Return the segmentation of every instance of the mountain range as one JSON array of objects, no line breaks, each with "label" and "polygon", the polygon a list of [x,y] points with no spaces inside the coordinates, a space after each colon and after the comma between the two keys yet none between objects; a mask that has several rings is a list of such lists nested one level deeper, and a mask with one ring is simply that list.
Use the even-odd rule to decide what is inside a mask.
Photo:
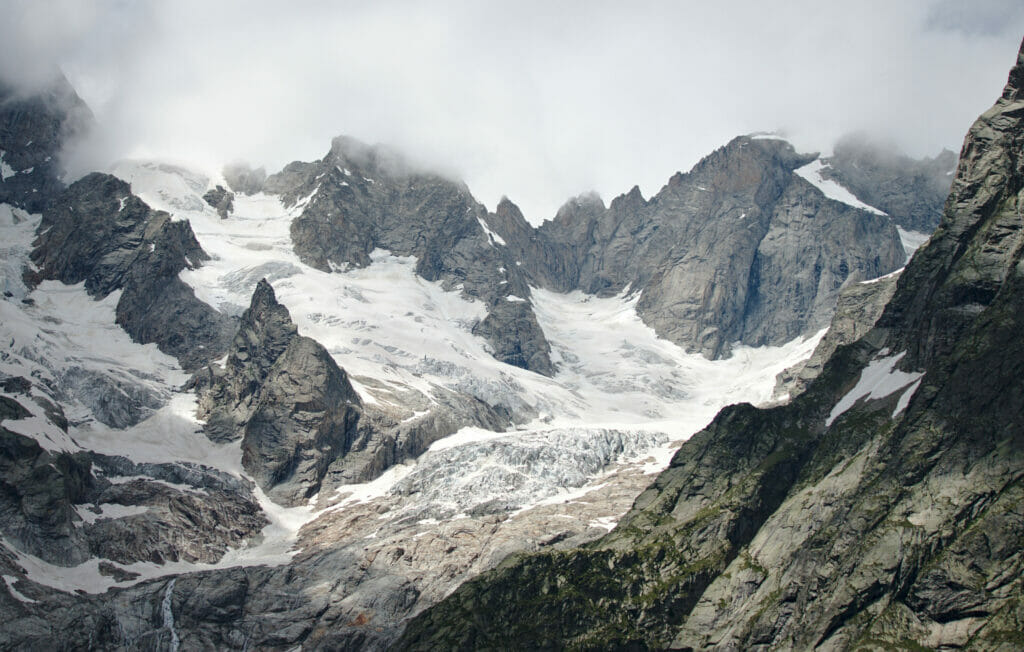
[{"label": "mountain range", "polygon": [[841,141],[830,156],[800,152],[775,133],[737,137],[645,199],[637,187],[606,204],[594,194],[574,198],[537,227],[507,198],[490,211],[460,182],[417,166],[392,149],[338,136],[318,162],[294,162],[272,175],[239,163],[213,173],[154,161],[123,161],[65,184],[60,154],[87,130],[92,116],[65,80],[32,97],[0,87],[0,228],[4,233],[0,423],[0,571],[5,583],[0,645],[19,648],[318,649],[465,647],[841,648],[901,645],[1011,647],[1020,642],[1020,358],[1015,345],[1023,57],[998,102],[969,132],[958,163],[951,151],[917,162],[860,136]]}]

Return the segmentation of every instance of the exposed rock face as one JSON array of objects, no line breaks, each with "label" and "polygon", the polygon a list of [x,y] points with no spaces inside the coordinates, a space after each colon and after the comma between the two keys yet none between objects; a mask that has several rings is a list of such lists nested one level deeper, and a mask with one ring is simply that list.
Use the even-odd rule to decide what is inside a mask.
[{"label": "exposed rock face", "polygon": [[[441,281],[446,289],[458,289],[467,297],[485,302],[488,308],[488,321],[477,330],[490,342],[497,359],[547,375],[554,373],[549,356],[550,348],[529,306],[530,291],[524,275],[499,240],[485,229],[485,208],[475,201],[465,186],[431,173],[419,171],[395,154],[381,147],[369,147],[350,138],[336,138],[328,155],[314,164],[293,164],[266,181],[268,187],[282,190],[285,202],[304,206],[301,215],[292,222],[291,234],[296,252],[305,263],[322,270],[370,265],[370,252],[380,247],[396,255],[417,257],[417,274],[430,281]],[[522,298],[524,306],[507,305]]]},{"label": "exposed rock face", "polygon": [[[489,316],[474,330],[491,344],[497,359],[551,375],[550,350],[531,310],[528,282],[561,292],[577,289],[606,297],[628,290],[642,293],[636,311],[663,337],[712,358],[729,355],[731,342],[777,345],[828,325],[840,287],[848,281],[874,278],[898,268],[905,258],[893,220],[828,198],[793,171],[816,157],[798,154],[785,140],[741,137],[702,160],[690,173],[675,175],[658,195],[646,201],[636,187],[607,206],[595,195],[583,195],[563,205],[555,219],[534,230],[510,201],[504,200],[488,215],[464,186],[418,170],[391,151],[338,137],[324,160],[309,164],[294,163],[264,184],[303,210],[291,227],[296,251],[305,262],[322,270],[369,265],[371,251],[378,248],[418,259],[418,274],[488,303]],[[522,298],[526,305],[510,306]]]},{"label": "exposed rock face", "polygon": [[214,188],[203,195],[203,199],[211,206],[215,208],[222,219],[226,219],[233,210],[234,194],[223,188],[223,186],[218,185]]},{"label": "exposed rock face", "polygon": [[514,207],[504,203],[487,220],[515,252],[533,282],[561,291],[577,289],[607,297],[625,291],[643,291],[636,311],[659,335],[710,358],[728,356],[730,343],[738,341],[751,345],[779,344],[828,325],[840,287],[847,281],[878,277],[899,267],[905,258],[892,220],[830,199],[792,171],[816,157],[798,154],[783,140],[739,137],[704,159],[687,174],[676,174],[656,197],[645,201],[637,188],[613,201],[606,209],[597,196],[584,196],[567,203],[553,220],[531,233]]},{"label": "exposed rock face", "polygon": [[196,380],[201,389],[200,417],[207,419],[207,431],[214,440],[242,439],[242,464],[272,498],[286,504],[299,504],[317,491],[329,465],[351,447],[362,411],[361,403],[347,377],[321,345],[309,338],[300,336],[286,308],[278,303],[271,286],[263,279],[255,289],[250,307],[243,315],[223,371],[210,367]]},{"label": "exposed rock face", "polygon": [[[208,435],[218,442],[239,442],[245,469],[278,504],[303,505],[316,493],[321,515],[303,529],[289,564],[213,570],[147,581],[99,595],[72,594],[46,588],[25,552],[57,565],[84,563],[123,583],[140,579],[131,562],[219,561],[228,548],[244,548],[265,524],[250,481],[189,464],[144,464],[96,453],[49,450],[10,429],[42,420],[70,450],[78,447],[59,402],[67,399],[72,422],[86,411],[114,429],[137,423],[167,398],[102,369],[52,365],[21,378],[1,378],[0,471],[0,515],[6,545],[0,546],[0,647],[193,648],[382,649],[394,641],[407,619],[510,553],[571,548],[596,538],[647,483],[640,462],[583,499],[518,510],[538,496],[555,497],[607,468],[618,455],[633,455],[667,439],[659,433],[579,428],[512,434],[429,454],[389,494],[367,502],[339,498],[338,486],[370,480],[467,425],[496,432],[540,415],[517,395],[487,405],[487,380],[467,373],[464,384],[414,388],[382,378],[355,377],[367,400],[362,405],[345,373],[321,345],[301,335],[263,276],[288,283],[298,268],[282,259],[233,271],[222,279],[254,295],[239,325],[200,304],[177,274],[206,258],[186,225],[154,211],[103,174],[74,185],[47,213],[35,254],[40,277],[83,282],[95,297],[120,292],[117,319],[140,341],[156,341],[193,370]],[[418,170],[384,150],[340,138],[322,162],[292,164],[271,178],[242,166],[223,174],[233,192],[276,192],[302,212],[291,229],[299,255],[322,270],[367,264],[375,247],[417,258],[419,276],[486,303],[488,315],[473,327],[507,363],[552,374],[547,344],[531,307],[529,281],[553,288],[607,294],[642,290],[648,321],[710,355],[726,354],[730,338],[761,342],[814,328],[837,288],[886,266],[867,255],[871,246],[887,252],[893,231],[888,221],[827,200],[791,172],[808,159],[779,142],[739,138],[648,202],[635,190],[606,206],[594,195],[567,203],[554,222],[533,230],[510,201],[488,216],[461,185]],[[835,461],[867,440],[861,424],[883,423],[900,393],[838,415],[819,452],[814,443],[843,384],[876,354],[874,343],[809,391],[828,398],[764,414],[744,405],[722,415],[691,460],[679,458],[618,531],[594,549],[530,558],[524,591],[473,597],[489,614],[461,614],[449,640],[465,645],[502,644],[465,635],[463,628],[491,617],[525,595],[527,624],[544,638],[506,638],[522,646],[588,645],[689,643],[676,627],[724,578],[741,576],[742,569],[717,572],[736,559],[767,567],[766,550],[749,543],[759,528],[793,546],[803,540],[768,524],[783,513],[799,524],[817,523],[818,506],[785,512],[792,487],[834,478]],[[168,210],[202,208],[207,178],[175,170],[192,191],[167,203]],[[951,582],[938,575],[915,598],[923,604]],[[585,574],[584,583],[564,582],[563,559]],[[957,554],[983,557],[985,546],[977,536]],[[585,616],[567,627],[556,619],[580,609]],[[607,577],[587,573],[595,551]],[[418,369],[458,364],[424,358]],[[697,295],[682,279],[689,273],[702,284]],[[596,610],[586,601],[591,590],[601,595]],[[226,350],[225,365],[203,367]],[[812,568],[828,568],[832,558],[818,558]],[[715,636],[716,626],[696,630],[698,636]],[[231,193],[211,195],[218,209]],[[843,469],[860,474],[858,461]]]},{"label": "exposed rock face", "polygon": [[222,354],[226,347],[231,321],[196,298],[193,291],[177,277],[181,270],[195,267],[207,258],[195,238],[187,222],[174,222],[167,213],[152,210],[130,191],[128,184],[110,175],[93,173],[72,184],[43,215],[32,257],[39,270],[32,275],[34,280],[53,279],[72,284],[84,281],[87,291],[95,297],[102,298],[117,290],[123,290],[117,305],[117,322],[139,343],[155,342],[161,350],[178,358],[185,368],[194,368]]},{"label": "exposed rock face", "polygon": [[95,556],[112,561],[110,566],[145,561],[161,564],[173,560],[216,562],[229,547],[237,547],[267,524],[252,494],[251,483],[198,465],[166,464],[136,464],[124,458],[81,452],[77,453],[47,452],[31,439],[0,426],[0,509],[6,541],[17,549],[59,566],[78,565]]},{"label": "exposed rock face", "polygon": [[839,141],[834,148],[834,154],[825,161],[829,165],[823,169],[823,176],[838,181],[864,202],[886,212],[904,229],[930,234],[938,225],[949,190],[957,160],[955,153],[945,149],[937,157],[915,160],[900,153],[893,147],[874,142],[862,135],[851,135]]},{"label": "exposed rock face", "polygon": [[495,357],[509,364],[526,369],[552,371],[549,355],[550,347],[530,305],[524,301],[512,300],[505,298],[492,304],[488,316],[473,328],[472,332],[491,343]]},{"label": "exposed rock face", "polygon": [[93,370],[75,366],[66,370],[60,377],[57,385],[61,398],[79,401],[88,408],[99,422],[116,429],[123,429],[135,425],[151,415],[153,411],[163,405],[166,397],[127,378],[120,378]]},{"label": "exposed rock face", "polygon": [[871,281],[851,284],[842,289],[838,299],[836,309],[828,330],[816,347],[810,358],[793,367],[782,372],[777,377],[775,395],[793,397],[803,392],[809,383],[820,374],[825,364],[839,346],[853,343],[865,335],[875,324],[895,291],[898,275],[894,273]]},{"label": "exposed rock face", "polygon": [[388,409],[377,406],[364,406],[364,417],[347,453],[333,462],[328,470],[323,487],[328,488],[372,480],[394,465],[416,458],[427,450],[432,443],[467,426],[481,427],[496,432],[502,432],[511,425],[510,414],[498,407],[494,407],[471,395],[435,388],[431,396],[406,396],[410,406],[403,410]]},{"label": "exposed rock face", "polygon": [[40,213],[63,187],[60,159],[64,147],[85,133],[92,123],[92,114],[63,76],[58,73],[53,82],[39,93],[29,96],[22,95],[15,89],[0,81],[0,203],[9,203],[33,213]]},{"label": "exposed rock face", "polygon": [[613,532],[589,548],[510,559],[496,570],[462,586],[451,597],[411,622],[398,648],[523,646],[529,648],[568,647],[847,649],[858,646],[995,649],[1019,648],[1024,621],[1021,546],[1024,541],[1024,418],[1019,407],[1024,390],[1024,347],[1019,336],[1024,316],[1024,223],[1020,209],[1024,187],[1024,48],[1001,99],[969,131],[941,225],[929,244],[911,260],[882,316],[864,338],[837,349],[818,377],[790,404],[762,411],[742,404],[723,410],[709,427],[689,440]]}]

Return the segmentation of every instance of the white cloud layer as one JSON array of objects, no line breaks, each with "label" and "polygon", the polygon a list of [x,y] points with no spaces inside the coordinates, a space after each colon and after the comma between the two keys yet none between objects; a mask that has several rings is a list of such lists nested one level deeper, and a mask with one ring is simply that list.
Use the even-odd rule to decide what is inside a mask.
[{"label": "white cloud layer", "polygon": [[38,2],[0,0],[0,76],[26,84],[40,78],[54,62],[60,65],[103,125],[91,153],[95,167],[120,157],[161,157],[213,166],[240,158],[274,171],[293,159],[312,160],[326,153],[331,136],[346,133],[366,141],[390,143],[419,160],[465,179],[475,194],[491,208],[503,193],[518,203],[532,222],[550,217],[568,197],[594,188],[607,200],[638,183],[646,197],[657,191],[674,171],[689,169],[699,158],[742,132],[782,129],[803,149],[827,149],[841,134],[859,129],[892,140],[913,155],[931,155],[946,146],[956,150],[969,124],[997,97],[1024,33],[1024,6],[1017,0],[929,1],[833,3],[814,1],[629,2],[358,2],[251,0],[244,2],[73,0]]}]

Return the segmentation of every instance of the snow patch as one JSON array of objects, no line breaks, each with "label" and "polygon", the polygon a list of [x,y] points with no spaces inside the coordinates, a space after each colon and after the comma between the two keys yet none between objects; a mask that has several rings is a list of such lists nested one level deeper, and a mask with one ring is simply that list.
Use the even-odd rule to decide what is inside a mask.
[{"label": "snow patch", "polygon": [[828,166],[819,158],[795,170],[794,173],[818,188],[827,198],[879,215],[887,215],[886,213],[859,200],[847,189],[833,180],[824,178],[820,172]]},{"label": "snow patch", "polygon": [[877,283],[883,280],[898,276],[904,271],[905,267],[900,268],[882,276],[871,279],[864,281],[859,282],[864,285]]},{"label": "snow patch", "polygon": [[785,142],[789,142],[788,139],[779,134],[772,132],[758,132],[748,136],[753,140],[777,140]]},{"label": "snow patch", "polygon": [[24,603],[33,604],[39,601],[27,597],[15,588],[14,584],[20,579],[15,576],[9,575],[2,575],[10,594],[16,599]]},{"label": "snow patch", "polygon": [[499,244],[504,246],[506,243],[501,236],[494,232],[486,223],[482,218],[477,218],[477,220],[483,230],[490,240],[491,244]]},{"label": "snow patch", "polygon": [[377,478],[366,483],[338,486],[335,495],[341,500],[330,507],[327,511],[338,509],[354,504],[361,504],[386,495],[395,484],[409,474],[413,470],[414,464],[398,464],[391,467]]},{"label": "snow patch", "polygon": [[600,528],[610,531],[615,527],[618,521],[618,518],[613,516],[608,516],[604,517],[601,517],[591,520],[587,527]]},{"label": "snow patch", "polygon": [[911,388],[900,397],[897,407],[893,414],[894,417],[906,407],[924,374],[923,372],[905,372],[894,368],[905,355],[905,351],[897,354],[872,360],[862,371],[857,384],[834,406],[826,420],[826,427],[831,426],[836,419],[856,404],[860,399],[875,400],[884,398],[912,384]]},{"label": "snow patch", "polygon": [[925,233],[908,230],[906,230],[901,227],[897,226],[900,239],[906,253],[908,262],[915,252],[930,239],[930,235]]},{"label": "snow patch", "polygon": [[74,505],[75,511],[85,524],[93,524],[99,520],[104,520],[122,518],[143,514],[150,510],[147,506],[125,505],[110,503],[105,503],[95,506],[98,512],[84,505]]},{"label": "snow patch", "polygon": [[892,418],[895,418],[906,409],[912,397],[918,388],[922,380],[918,379],[909,387],[903,393],[897,403],[897,405],[892,414]]},{"label": "snow patch", "polygon": [[4,159],[5,151],[0,149],[0,180],[6,181],[9,178],[15,175],[16,173],[10,165],[8,165]]}]

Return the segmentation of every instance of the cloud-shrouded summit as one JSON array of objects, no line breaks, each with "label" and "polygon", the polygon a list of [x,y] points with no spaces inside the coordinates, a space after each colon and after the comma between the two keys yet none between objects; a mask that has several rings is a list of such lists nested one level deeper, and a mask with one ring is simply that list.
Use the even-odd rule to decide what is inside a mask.
[{"label": "cloud-shrouded summit", "polygon": [[102,167],[122,157],[161,157],[214,167],[238,158],[276,170],[291,160],[320,158],[338,133],[391,144],[429,165],[465,179],[476,195],[492,208],[503,193],[518,203],[531,222],[549,218],[566,198],[592,189],[609,198],[637,184],[649,197],[666,179],[739,133],[783,129],[800,148],[825,150],[842,134],[858,130],[895,143],[913,155],[933,155],[944,147],[957,149],[965,126],[992,101],[991,90],[1003,81],[1005,62],[1024,32],[1024,6],[1004,0],[970,3],[970,12],[951,0],[843,5],[795,1],[782,6],[740,1],[697,6],[690,3],[522,2],[510,3],[312,2],[294,5],[272,2],[22,2],[0,2],[0,76],[28,89],[60,67],[94,112],[101,129],[73,162],[79,168]]}]

